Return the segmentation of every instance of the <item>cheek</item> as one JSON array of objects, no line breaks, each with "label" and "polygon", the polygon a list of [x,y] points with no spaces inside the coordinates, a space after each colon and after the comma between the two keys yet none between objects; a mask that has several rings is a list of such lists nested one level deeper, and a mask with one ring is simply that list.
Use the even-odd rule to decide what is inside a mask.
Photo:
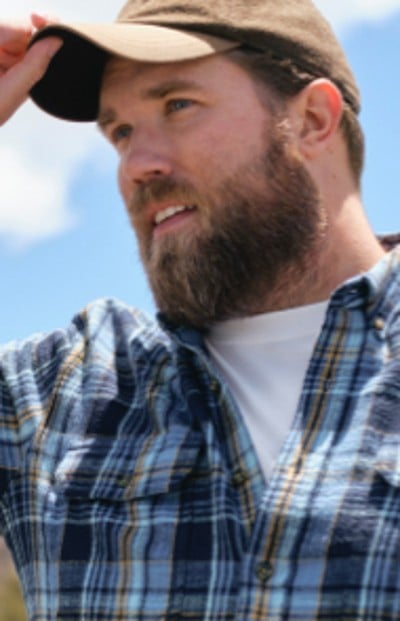
[{"label": "cheek", "polygon": [[120,159],[118,166],[117,173],[117,180],[119,191],[123,199],[125,206],[128,207],[131,197],[132,190],[127,178],[123,172],[123,164]]},{"label": "cheek", "polygon": [[262,127],[251,123],[246,119],[239,116],[232,121],[230,118],[224,119],[197,137],[194,147],[188,155],[188,159],[193,162],[198,170],[204,169],[209,170],[211,164],[215,166],[219,169],[221,165],[225,168],[240,164],[246,162],[262,149],[264,135],[262,131]]},{"label": "cheek", "polygon": [[144,223],[140,221],[138,215],[134,216],[130,207],[132,201],[134,189],[129,181],[122,171],[121,164],[120,160],[117,171],[117,181],[120,194],[123,200],[124,205],[131,224],[137,235],[139,239],[144,229]]}]

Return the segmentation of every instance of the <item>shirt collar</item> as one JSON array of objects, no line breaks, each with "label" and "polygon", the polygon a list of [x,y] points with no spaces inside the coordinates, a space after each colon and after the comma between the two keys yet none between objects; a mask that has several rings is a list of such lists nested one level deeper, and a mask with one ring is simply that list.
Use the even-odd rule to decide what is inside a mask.
[{"label": "shirt collar", "polygon": [[[349,309],[364,308],[372,315],[379,313],[386,316],[393,306],[393,301],[399,299],[395,292],[400,292],[400,246],[397,246],[389,252],[367,272],[354,276],[341,285],[331,296],[330,307],[345,307]],[[174,341],[181,345],[198,352],[205,349],[204,339],[205,333],[190,327],[172,325],[162,313],[157,313],[157,319],[162,329],[167,332]]]},{"label": "shirt collar", "polygon": [[385,298],[389,289],[398,289],[400,283],[399,279],[400,245],[387,254],[367,272],[355,276],[349,279],[338,288],[333,294],[331,300],[331,306],[344,306],[348,308],[366,307],[371,311],[380,304],[381,300]]}]

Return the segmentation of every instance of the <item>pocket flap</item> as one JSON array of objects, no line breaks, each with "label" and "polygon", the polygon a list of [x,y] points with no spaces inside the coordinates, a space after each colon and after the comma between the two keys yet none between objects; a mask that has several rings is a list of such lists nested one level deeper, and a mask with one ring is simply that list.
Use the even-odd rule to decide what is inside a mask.
[{"label": "pocket flap", "polygon": [[203,442],[202,433],[181,425],[174,425],[163,433],[157,434],[113,439],[102,437],[87,438],[71,445],[56,469],[55,476],[55,483],[67,497],[117,500],[121,501],[169,492],[180,485],[193,469]]}]

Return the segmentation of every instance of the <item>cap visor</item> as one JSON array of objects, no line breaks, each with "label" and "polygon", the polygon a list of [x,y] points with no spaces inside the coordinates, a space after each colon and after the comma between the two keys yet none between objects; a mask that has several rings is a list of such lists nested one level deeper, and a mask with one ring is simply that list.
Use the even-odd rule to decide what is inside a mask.
[{"label": "cap visor", "polygon": [[95,120],[97,115],[99,91],[105,62],[111,54],[142,62],[154,62],[159,63],[176,62],[204,57],[211,54],[230,50],[238,46],[237,42],[230,41],[201,33],[185,32],[180,30],[147,24],[127,23],[114,24],[72,24],[66,25],[60,24],[48,26],[36,34],[31,43],[48,36],[58,36],[64,40],[63,46],[53,59],[45,75],[34,87],[31,92],[32,99],[43,109],[53,115],[65,119],[81,121]]}]

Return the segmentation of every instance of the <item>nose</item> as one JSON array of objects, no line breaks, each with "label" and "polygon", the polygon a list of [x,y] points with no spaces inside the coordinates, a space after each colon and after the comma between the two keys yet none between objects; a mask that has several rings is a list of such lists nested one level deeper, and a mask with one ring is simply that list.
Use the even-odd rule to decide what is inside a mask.
[{"label": "nose", "polygon": [[123,153],[122,153],[119,164],[119,181],[122,192],[124,196],[129,196],[135,188],[137,186],[147,183],[154,178],[158,178],[171,175],[173,171],[171,152],[170,148],[166,143],[149,135],[139,138],[136,133]]}]

